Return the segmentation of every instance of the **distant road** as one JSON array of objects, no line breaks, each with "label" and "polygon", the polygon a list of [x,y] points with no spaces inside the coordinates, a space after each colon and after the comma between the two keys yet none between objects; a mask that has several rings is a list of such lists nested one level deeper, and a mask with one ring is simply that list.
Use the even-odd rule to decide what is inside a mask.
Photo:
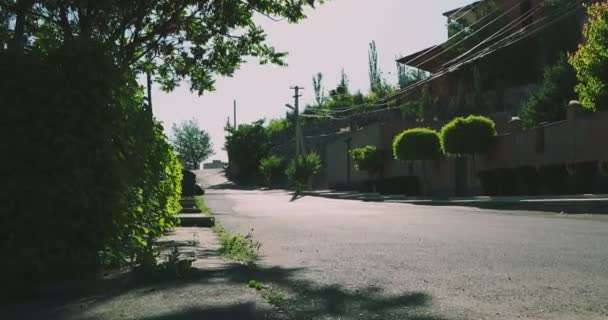
[{"label": "distant road", "polygon": [[[260,275],[282,288],[300,287],[288,309],[298,319],[599,319],[608,319],[608,216],[570,216],[506,211],[502,212],[460,207],[438,207],[366,202],[307,197],[290,202],[291,196],[283,191],[248,191],[229,189],[207,189],[207,203],[221,224],[230,230],[246,234],[253,229],[254,238],[261,241],[263,258]],[[208,185],[226,183],[219,170],[206,170],[198,175]]]}]

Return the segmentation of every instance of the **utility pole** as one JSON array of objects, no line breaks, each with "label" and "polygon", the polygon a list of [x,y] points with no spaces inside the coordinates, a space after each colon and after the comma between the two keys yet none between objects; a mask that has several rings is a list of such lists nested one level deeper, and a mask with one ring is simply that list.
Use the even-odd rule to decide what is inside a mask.
[{"label": "utility pole", "polygon": [[295,154],[297,158],[301,154],[305,153],[305,149],[304,142],[302,135],[300,122],[299,109],[299,99],[302,95],[298,93],[305,88],[296,86],[290,88],[295,91],[294,100],[295,107],[288,104],[285,106],[294,111],[295,119],[295,144],[296,152]]},{"label": "utility pole", "polygon": [[237,127],[237,115],[236,117],[237,111],[236,112],[237,108],[236,100],[235,98],[233,105],[233,111],[234,115],[233,119],[234,123],[234,128],[236,131]]}]

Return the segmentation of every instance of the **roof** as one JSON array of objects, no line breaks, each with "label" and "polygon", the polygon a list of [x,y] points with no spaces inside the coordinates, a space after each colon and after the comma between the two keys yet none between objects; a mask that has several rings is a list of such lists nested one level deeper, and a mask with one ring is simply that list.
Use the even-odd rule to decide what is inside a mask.
[{"label": "roof", "polygon": [[476,7],[481,4],[484,0],[479,0],[481,1],[476,1],[468,5],[451,10],[443,13],[443,16],[449,17],[455,13],[460,11],[464,11],[472,9]]},{"label": "roof", "polygon": [[450,58],[445,55],[440,53],[444,51],[443,45],[435,45],[404,57],[397,59],[397,62],[403,64],[423,70],[431,72],[435,72]]}]

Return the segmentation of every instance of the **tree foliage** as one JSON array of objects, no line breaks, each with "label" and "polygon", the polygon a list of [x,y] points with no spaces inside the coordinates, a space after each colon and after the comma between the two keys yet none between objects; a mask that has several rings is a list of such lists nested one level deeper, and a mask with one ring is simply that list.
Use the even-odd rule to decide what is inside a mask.
[{"label": "tree foliage", "polygon": [[569,65],[565,56],[563,56],[556,64],[549,66],[545,69],[543,80],[539,88],[532,92],[520,113],[520,117],[525,128],[529,128],[534,127],[544,122],[553,122],[565,119],[566,115],[565,107],[567,102],[575,96],[574,88],[576,84],[576,76],[573,68]]},{"label": "tree foliage", "polygon": [[25,54],[0,50],[0,71],[4,76],[0,86],[0,99],[3,112],[0,134],[5,137],[0,172],[3,182],[0,186],[0,200],[3,204],[3,213],[0,217],[4,235],[0,241],[1,272],[13,275],[20,288],[52,278],[73,277],[97,271],[104,266],[124,262],[130,257],[149,249],[154,240],[176,224],[181,190],[181,167],[159,124],[154,122],[149,113],[143,106],[143,95],[133,76],[115,65],[113,57],[100,46],[91,42],[74,42],[67,46],[43,52],[35,50]]},{"label": "tree foliage", "polygon": [[458,155],[466,155],[486,152],[494,142],[496,134],[495,125],[491,119],[481,116],[471,115],[467,117],[459,117],[444,125],[440,132],[441,144],[441,148],[445,154]]},{"label": "tree foliage", "polygon": [[201,163],[213,154],[212,146],[209,135],[208,133],[200,128],[197,121],[193,119],[172,126],[172,144],[180,159],[187,169],[194,170],[199,169]]},{"label": "tree foliage", "polygon": [[369,44],[368,61],[368,72],[370,84],[370,92],[375,94],[380,97],[385,96],[391,89],[383,77],[382,72],[378,64],[378,54],[376,46],[375,41],[373,41]]},{"label": "tree foliage", "polygon": [[393,141],[393,155],[395,159],[404,160],[433,160],[438,158],[441,154],[440,140],[437,131],[427,128],[412,128],[404,131],[396,136]]},{"label": "tree foliage", "polygon": [[319,107],[323,105],[325,101],[325,90],[322,83],[323,76],[324,75],[320,72],[313,76],[313,86],[315,97],[315,101],[317,106]]},{"label": "tree foliage", "polygon": [[259,170],[263,177],[267,186],[270,187],[278,185],[282,177],[285,173],[285,166],[283,158],[275,155],[271,155],[262,159],[260,162]]},{"label": "tree foliage", "polygon": [[368,173],[370,177],[374,177],[378,175],[381,175],[384,169],[384,151],[374,146],[369,145],[364,147],[352,149],[350,152],[357,170],[364,171]]},{"label": "tree foliage", "polygon": [[262,64],[269,63],[283,64],[286,53],[277,51],[266,42],[266,34],[256,22],[256,14],[286,18],[291,23],[305,18],[304,9],[321,1],[311,0],[204,1],[200,0],[140,0],[136,1],[120,0],[96,1],[65,0],[61,1],[47,0],[0,0],[0,12],[7,13],[15,22],[10,31],[8,25],[0,25],[0,36],[8,35],[12,40],[8,42],[9,46],[16,49],[38,47],[51,48],[60,46],[75,39],[93,39],[104,44],[105,48],[109,49],[120,65],[151,72],[164,89],[171,90],[183,79],[189,78],[192,90],[200,93],[212,89],[216,75],[230,76],[243,61],[243,56],[257,57]]},{"label": "tree foliage", "polygon": [[586,41],[575,54],[570,57],[570,62],[576,71],[576,75],[579,82],[575,89],[583,106],[587,109],[593,111],[608,109],[608,71],[608,32],[608,3],[602,2],[588,6],[588,19],[583,31],[583,35]]},{"label": "tree foliage", "polygon": [[318,172],[321,167],[321,161],[319,155],[316,153],[312,152],[307,154],[299,156],[291,160],[285,172],[290,181],[295,185],[297,190],[301,190],[302,187],[306,185],[311,177],[318,173]]},{"label": "tree foliage", "polygon": [[264,125],[264,120],[260,120],[250,124],[240,124],[237,130],[232,127],[225,128],[227,134],[225,144],[225,149],[227,152],[229,160],[229,169],[230,177],[237,182],[244,183],[255,183],[259,176],[259,171],[260,161],[268,155],[270,146],[268,132]]}]

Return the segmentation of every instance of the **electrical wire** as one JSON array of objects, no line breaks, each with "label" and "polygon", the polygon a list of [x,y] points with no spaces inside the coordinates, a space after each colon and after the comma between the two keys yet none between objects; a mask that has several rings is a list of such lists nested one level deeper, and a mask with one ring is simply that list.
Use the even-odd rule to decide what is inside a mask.
[{"label": "electrical wire", "polygon": [[[468,29],[470,29],[480,24],[500,10],[507,6],[507,4],[503,4],[503,5],[495,7],[491,12],[484,16],[480,19],[469,26],[468,25]],[[411,64],[416,61],[424,57],[433,50],[439,46],[433,46],[421,54],[417,56],[413,59],[406,63]],[[467,29],[465,28],[447,39],[444,43],[448,43],[452,40],[456,38],[467,31]],[[482,29],[496,21],[494,20],[481,27]],[[520,4],[526,0],[521,0],[516,6]],[[515,6],[510,9],[511,11]],[[418,64],[419,67],[422,64]],[[467,38],[461,39],[466,40]],[[443,50],[448,50],[447,48]],[[416,66],[411,66],[414,67]]]}]

